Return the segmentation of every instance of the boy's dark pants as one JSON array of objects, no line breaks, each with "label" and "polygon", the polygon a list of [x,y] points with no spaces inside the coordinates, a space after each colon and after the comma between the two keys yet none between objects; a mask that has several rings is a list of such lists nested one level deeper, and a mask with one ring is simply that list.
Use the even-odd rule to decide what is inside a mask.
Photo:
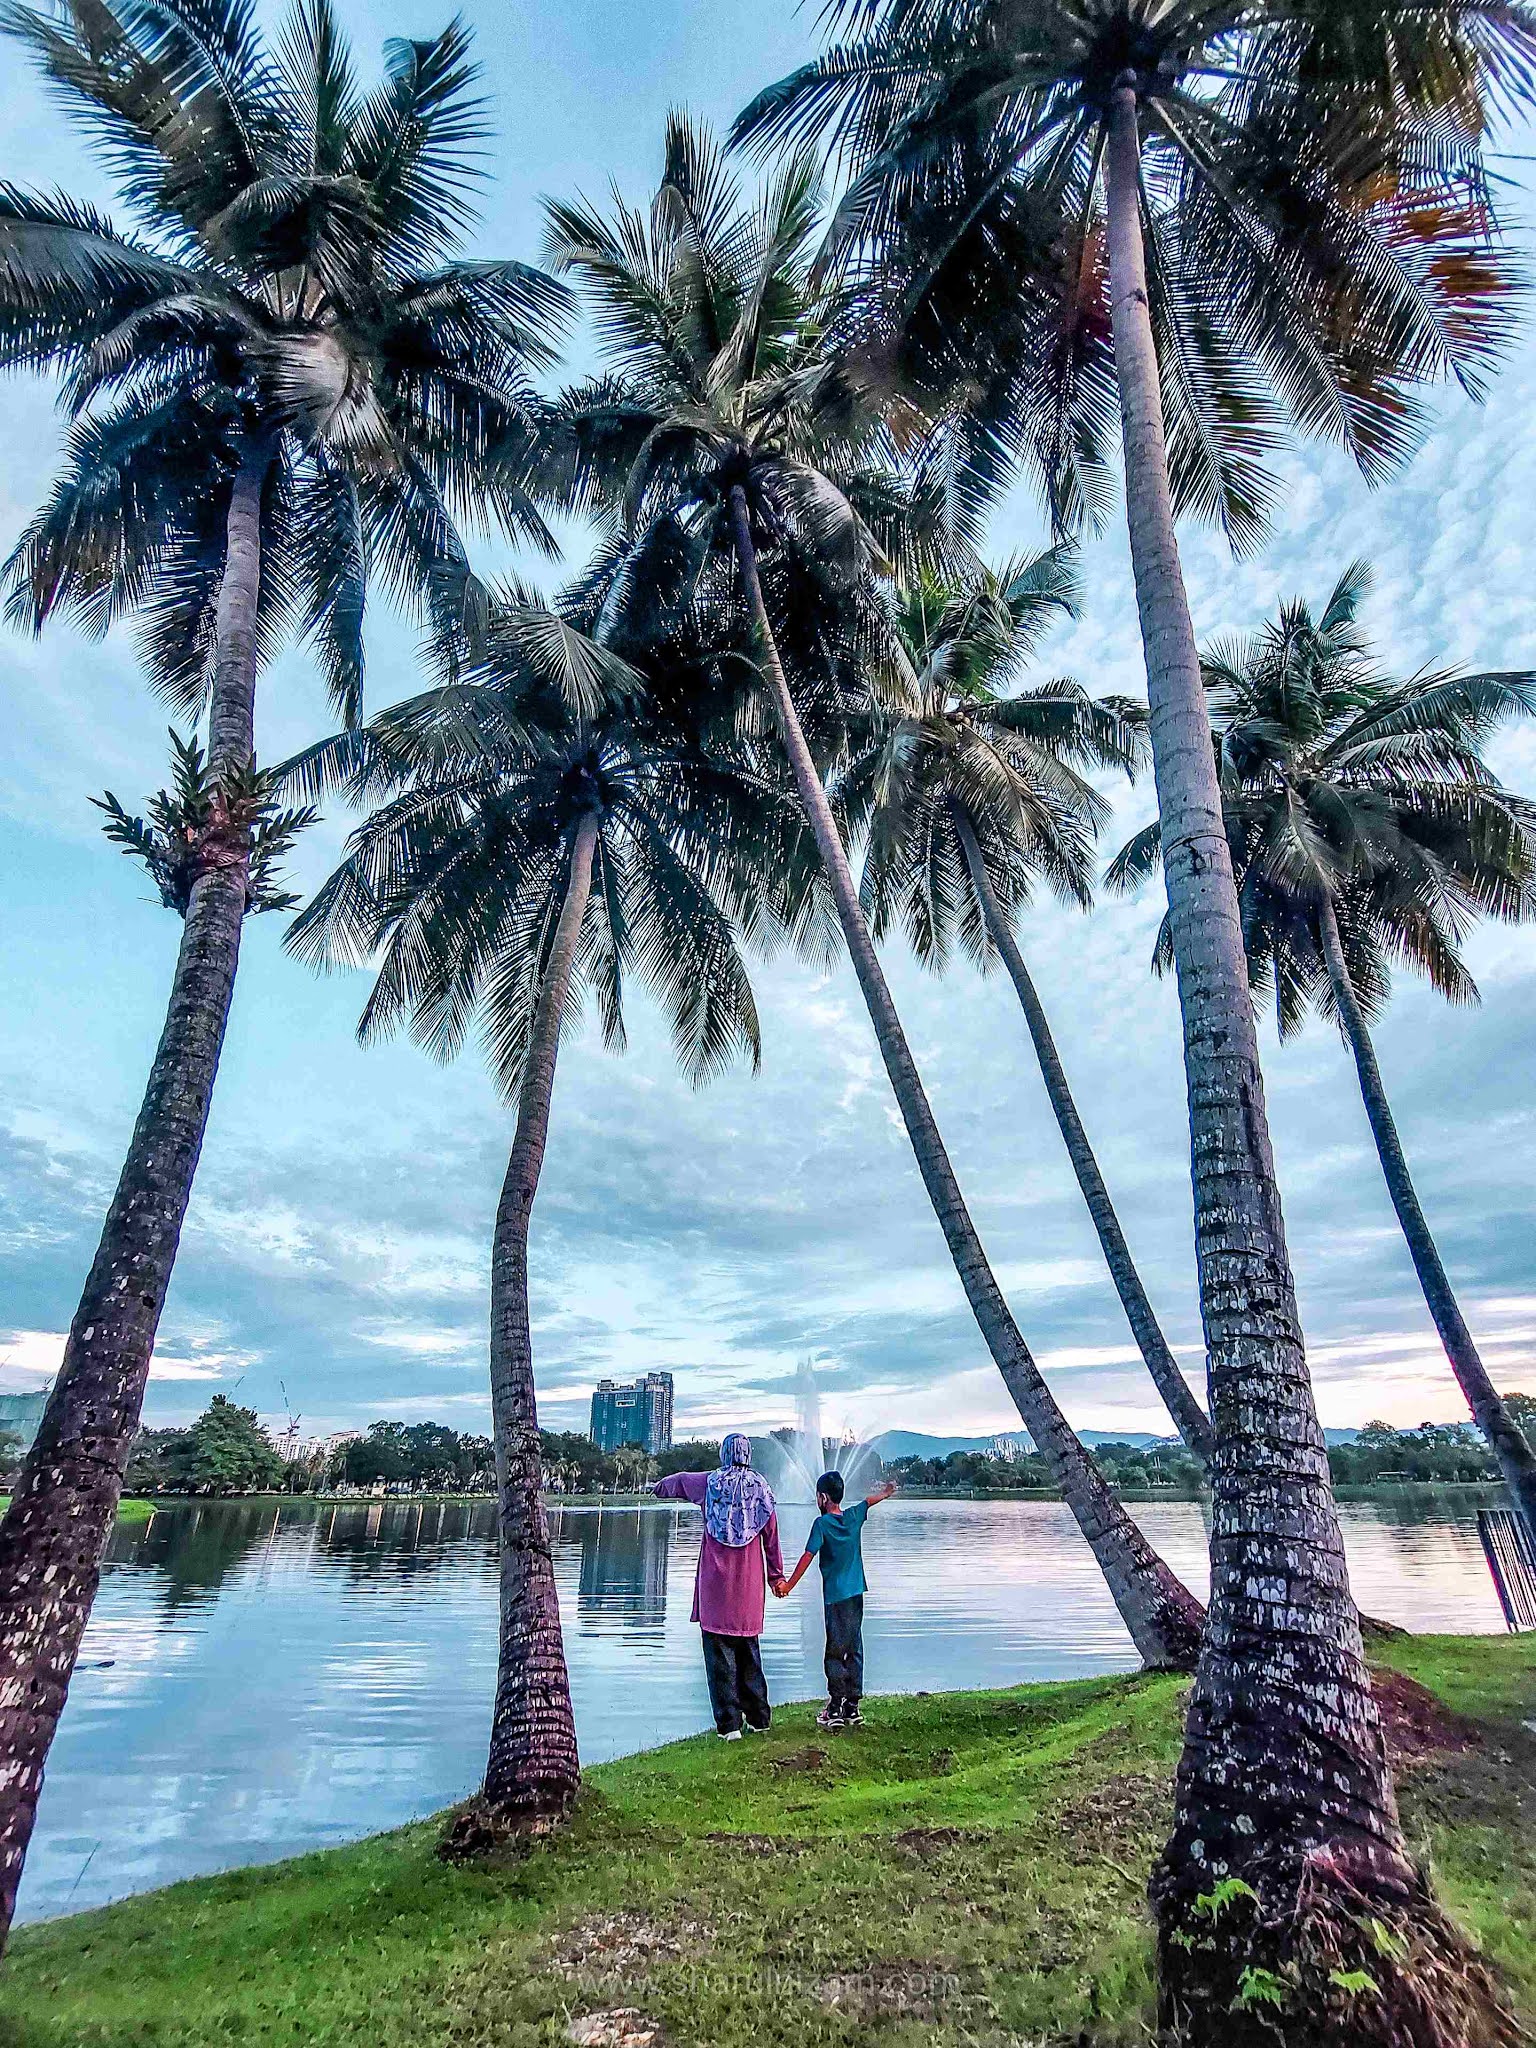
[{"label": "boy's dark pants", "polygon": [[771,1722],[771,1711],[757,1638],[728,1636],[701,1630],[709,1692],[717,1730],[722,1735],[742,1728],[743,1718],[755,1729],[766,1730]]},{"label": "boy's dark pants", "polygon": [[830,1699],[833,1705],[857,1705],[862,1696],[863,1682],[862,1626],[864,1599],[862,1594],[825,1605],[826,1640],[825,1667]]}]

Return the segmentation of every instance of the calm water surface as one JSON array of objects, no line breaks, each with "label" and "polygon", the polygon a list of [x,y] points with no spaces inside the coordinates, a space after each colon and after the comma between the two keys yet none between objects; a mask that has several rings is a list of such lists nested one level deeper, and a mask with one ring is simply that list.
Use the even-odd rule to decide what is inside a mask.
[{"label": "calm water surface", "polygon": [[[49,1770],[19,1903],[23,1920],[80,1909],[175,1879],[344,1841],[436,1810],[471,1791],[481,1771],[495,1663],[495,1529],[488,1504],[184,1504],[116,1535]],[[1067,1509],[1054,1503],[897,1501],[874,1512],[867,1531],[866,1680],[872,1692],[978,1687],[1134,1668],[1133,1651]],[[560,1510],[554,1517],[556,1567],[582,1752],[591,1763],[701,1729],[710,1717],[690,1605],[699,1520],[691,1511],[661,1508]],[[1355,1594],[1369,1611],[1420,1630],[1498,1631],[1503,1625],[1477,1539],[1474,1498],[1447,1491],[1426,1501],[1343,1505]],[[763,1657],[776,1701],[821,1692],[820,1604],[814,1575],[788,1603],[770,1602]],[[1134,1508],[1150,1539],[1192,1587],[1206,1591],[1205,1530],[1199,1504],[1167,1502]],[[785,1560],[795,1557],[813,1510],[784,1509]]]}]

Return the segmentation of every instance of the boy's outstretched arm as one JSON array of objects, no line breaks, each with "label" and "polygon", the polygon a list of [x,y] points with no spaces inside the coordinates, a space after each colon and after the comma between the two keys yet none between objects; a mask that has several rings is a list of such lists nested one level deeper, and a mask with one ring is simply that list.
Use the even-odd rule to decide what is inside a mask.
[{"label": "boy's outstretched arm", "polygon": [[866,1507],[873,1507],[894,1496],[899,1491],[897,1482],[888,1479],[864,1498]]},{"label": "boy's outstretched arm", "polygon": [[776,1597],[785,1598],[793,1591],[813,1561],[813,1552],[807,1551],[802,1554],[791,1575],[786,1579],[781,1580],[772,1587]]}]

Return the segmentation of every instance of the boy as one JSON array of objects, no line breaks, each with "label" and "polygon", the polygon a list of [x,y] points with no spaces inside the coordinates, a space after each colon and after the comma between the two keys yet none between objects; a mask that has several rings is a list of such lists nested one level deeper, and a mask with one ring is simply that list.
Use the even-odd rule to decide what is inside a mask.
[{"label": "boy", "polygon": [[862,1529],[869,1509],[896,1494],[896,1483],[887,1481],[864,1499],[843,1510],[844,1484],[842,1474],[831,1470],[817,1481],[818,1516],[808,1536],[806,1548],[790,1577],[773,1588],[780,1597],[787,1597],[819,1554],[822,1569],[826,1633],[825,1667],[829,1691],[828,1706],[817,1716],[819,1725],[830,1730],[862,1726],[860,1706],[863,1682],[862,1617],[866,1586],[861,1551]]}]

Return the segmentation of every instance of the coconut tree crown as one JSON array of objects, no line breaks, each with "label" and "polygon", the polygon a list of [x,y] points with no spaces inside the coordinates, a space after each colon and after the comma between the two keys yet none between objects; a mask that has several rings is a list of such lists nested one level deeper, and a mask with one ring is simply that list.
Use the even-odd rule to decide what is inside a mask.
[{"label": "coconut tree crown", "polygon": [[[1336,1011],[1317,920],[1324,895],[1332,901],[1356,999],[1367,1019],[1380,1015],[1389,996],[1393,963],[1421,972],[1448,1001],[1476,1001],[1476,986],[1460,954],[1467,932],[1479,915],[1515,921],[1536,911],[1536,806],[1500,784],[1483,757],[1487,739],[1503,720],[1536,711],[1536,676],[1528,672],[1427,671],[1401,682],[1381,670],[1358,620],[1371,572],[1357,562],[1346,569],[1319,613],[1298,598],[1253,635],[1217,644],[1203,658],[1226,816],[1253,985],[1273,994],[1282,1036],[1299,1029],[1309,1010]],[[1125,847],[1108,872],[1112,886],[1132,886],[1155,866],[1158,842],[1155,826]],[[1165,926],[1156,951],[1160,971],[1172,963]]]},{"label": "coconut tree crown", "polygon": [[[329,740],[288,765],[289,782],[312,791],[338,785],[374,811],[351,837],[346,858],[291,929],[289,947],[320,966],[376,963],[378,973],[358,1030],[366,1043],[402,1025],[437,1058],[453,1058],[477,1025],[494,1075],[508,1096],[516,1093],[581,818],[598,821],[591,898],[579,934],[565,1014],[571,1022],[593,1001],[607,1046],[624,1046],[626,987],[637,976],[663,1005],[683,1070],[699,1082],[745,1052],[756,1066],[761,1043],[752,989],[718,893],[746,835],[729,813],[734,799],[756,815],[757,793],[702,757],[652,700],[646,675],[524,589],[512,585],[491,594],[489,617],[473,643],[440,651],[445,680],[375,718],[361,734]],[[677,645],[653,657],[661,674],[691,658]]]},{"label": "coconut tree crown", "polygon": [[828,336],[833,297],[813,276],[813,259],[825,221],[826,192],[809,152],[797,152],[777,169],[755,204],[746,199],[712,136],[676,112],[667,123],[663,177],[648,211],[615,196],[607,214],[583,202],[550,205],[547,256],[552,269],[578,279],[593,313],[608,370],[564,394],[551,421],[557,482],[568,502],[626,535],[633,560],[670,555],[671,573],[684,590],[728,549],[732,491],[740,489],[765,575],[796,578],[795,606],[773,607],[776,625],[802,604],[856,592],[867,570],[884,558],[947,560],[941,470],[930,449],[903,464],[879,411],[859,399]]},{"label": "coconut tree crown", "polygon": [[520,263],[461,259],[485,128],[465,28],[388,45],[383,82],[363,88],[327,0],[300,0],[271,46],[259,36],[246,0],[160,0],[149,8],[67,0],[51,11],[12,5],[5,18],[106,160],[133,225],[125,229],[70,198],[0,186],[0,363],[60,373],[70,429],[62,474],[10,560],[12,615],[36,626],[63,609],[93,632],[135,613],[151,677],[179,708],[195,708],[206,689],[230,491],[243,459],[266,456],[258,651],[268,655],[294,627],[310,635],[338,709],[355,718],[362,685],[364,591],[374,573],[399,597],[449,616],[465,602],[466,570],[457,522],[486,512],[537,544],[549,540],[526,480],[536,413],[528,375],[550,361],[568,296],[555,281]]},{"label": "coconut tree crown", "polygon": [[1092,900],[1094,842],[1109,810],[1088,774],[1107,767],[1131,773],[1145,755],[1145,710],[1121,699],[1094,700],[1071,678],[1019,687],[1029,660],[1052,621],[1078,612],[1077,580],[1072,551],[1056,549],[944,584],[925,578],[891,595],[894,635],[908,664],[910,709],[876,717],[874,735],[855,753],[839,790],[848,808],[864,816],[868,837],[860,892],[877,938],[898,921],[921,960],[942,969],[957,938],[969,955],[986,964],[995,951],[974,885],[966,840],[973,840],[1003,914],[1013,917],[1030,899],[1038,882],[1086,909]]},{"label": "coconut tree crown", "polygon": [[1220,523],[1241,547],[1258,538],[1273,485],[1265,459],[1285,423],[1339,440],[1373,477],[1413,446],[1420,418],[1417,387],[1452,373],[1474,390],[1503,336],[1513,272],[1496,239],[1481,151],[1490,106],[1527,91],[1536,77],[1536,14],[1500,0],[1428,7],[1411,0],[1356,5],[1284,0],[849,0],[828,10],[849,37],[760,95],[739,117],[733,134],[765,146],[826,138],[851,171],[826,252],[852,280],[856,355],[927,399],[966,413],[978,489],[1022,461],[1068,521],[1101,506],[1115,413],[1104,220],[1107,133],[1115,94],[1132,90],[1140,128],[1142,222],[1175,504]]}]

